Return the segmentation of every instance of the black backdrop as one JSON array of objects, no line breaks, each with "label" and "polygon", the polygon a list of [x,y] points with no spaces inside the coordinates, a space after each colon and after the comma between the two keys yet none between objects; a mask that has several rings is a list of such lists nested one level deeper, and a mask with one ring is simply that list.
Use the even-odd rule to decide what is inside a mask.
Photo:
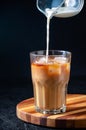
[{"label": "black backdrop", "polygon": [[[13,0],[9,1],[9,0],[4,1],[0,2],[0,130],[21,130],[28,129],[24,125],[16,116],[16,106],[20,101],[33,96],[30,68],[30,62],[29,53],[34,50],[42,50],[46,49],[46,17],[41,13],[40,13],[36,7],[36,0]],[[72,53],[71,73],[69,85],[68,90],[69,93],[81,93],[86,94],[86,40],[86,9],[86,0],[85,0],[85,4],[83,9],[78,15],[71,18],[63,18],[65,19],[59,18],[55,18],[57,17],[52,18],[50,28],[50,49],[59,49],[71,51]],[[32,125],[33,126],[28,126],[30,130],[36,129],[40,130],[42,128],[40,127],[38,128]],[[51,130],[53,129],[48,129]]]},{"label": "black backdrop", "polygon": [[[4,85],[11,84],[21,84],[25,83],[27,84],[31,83],[30,65],[29,52],[35,50],[41,50],[46,49],[46,17],[40,12],[38,10],[36,6],[36,0],[27,0],[29,1],[23,0],[19,1],[19,0],[15,1],[11,1],[7,0],[7,1],[0,2],[0,83],[1,85],[6,84]],[[78,79],[80,78],[85,79],[86,77],[86,57],[85,59],[86,53],[86,25],[86,11],[85,9],[86,5],[84,5],[84,7],[82,11],[77,15],[73,17],[69,18],[59,18],[53,17],[51,21],[50,28],[50,49],[58,49],[67,50],[72,52],[71,75],[71,81],[73,78]]]}]

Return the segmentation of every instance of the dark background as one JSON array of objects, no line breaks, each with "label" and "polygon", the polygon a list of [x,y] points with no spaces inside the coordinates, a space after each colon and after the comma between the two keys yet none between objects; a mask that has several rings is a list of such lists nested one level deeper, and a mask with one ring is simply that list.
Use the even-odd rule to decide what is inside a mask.
[{"label": "dark background", "polygon": [[[36,0],[20,0],[22,1],[16,0],[11,0],[13,1],[6,0],[8,1],[0,1],[0,106],[1,104],[0,113],[0,130],[4,130],[5,126],[5,130],[9,129],[16,130],[22,125],[21,121],[17,120],[15,113],[16,113],[16,110],[15,110],[17,103],[24,99],[34,96],[33,95],[30,68],[30,62],[29,53],[34,50],[42,50],[46,49],[46,17],[40,12],[38,10],[36,6]],[[72,52],[72,56],[71,71],[70,80],[68,89],[68,93],[81,93],[86,94],[86,40],[86,0],[85,3],[83,10],[77,15],[73,17],[69,18],[59,18],[53,17],[51,21],[50,28],[50,49],[58,49],[67,50]]]}]

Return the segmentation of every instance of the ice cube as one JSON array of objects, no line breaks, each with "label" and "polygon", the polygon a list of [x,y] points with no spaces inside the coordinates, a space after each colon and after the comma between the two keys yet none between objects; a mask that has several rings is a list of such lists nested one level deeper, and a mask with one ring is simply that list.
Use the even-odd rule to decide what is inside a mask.
[{"label": "ice cube", "polygon": [[54,60],[55,62],[60,63],[66,63],[67,62],[67,58],[65,57],[55,57]]},{"label": "ice cube", "polygon": [[42,58],[38,58],[35,62],[35,63],[40,64],[45,64],[46,62],[46,57],[40,57]]}]

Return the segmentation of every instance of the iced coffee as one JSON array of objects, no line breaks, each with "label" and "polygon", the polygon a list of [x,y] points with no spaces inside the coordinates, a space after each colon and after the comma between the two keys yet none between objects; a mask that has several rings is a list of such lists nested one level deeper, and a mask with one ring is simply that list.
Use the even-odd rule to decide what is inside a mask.
[{"label": "iced coffee", "polygon": [[70,74],[70,68],[71,54],[70,52],[60,51],[56,51],[54,55],[54,51],[51,56],[50,54],[46,62],[46,56],[43,54],[37,53],[39,54],[31,54],[31,70],[33,86],[34,94],[35,106],[37,111],[40,112],[44,113],[55,114],[63,112],[67,111],[66,110],[66,98],[67,88],[69,80]]}]

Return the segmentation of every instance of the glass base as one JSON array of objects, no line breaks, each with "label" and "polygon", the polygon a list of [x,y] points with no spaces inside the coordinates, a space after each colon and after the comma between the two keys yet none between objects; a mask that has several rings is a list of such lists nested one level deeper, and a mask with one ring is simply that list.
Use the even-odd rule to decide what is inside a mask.
[{"label": "glass base", "polygon": [[66,112],[66,106],[64,106],[58,109],[50,110],[45,109],[41,109],[38,107],[36,107],[36,111],[43,114],[57,114]]}]

